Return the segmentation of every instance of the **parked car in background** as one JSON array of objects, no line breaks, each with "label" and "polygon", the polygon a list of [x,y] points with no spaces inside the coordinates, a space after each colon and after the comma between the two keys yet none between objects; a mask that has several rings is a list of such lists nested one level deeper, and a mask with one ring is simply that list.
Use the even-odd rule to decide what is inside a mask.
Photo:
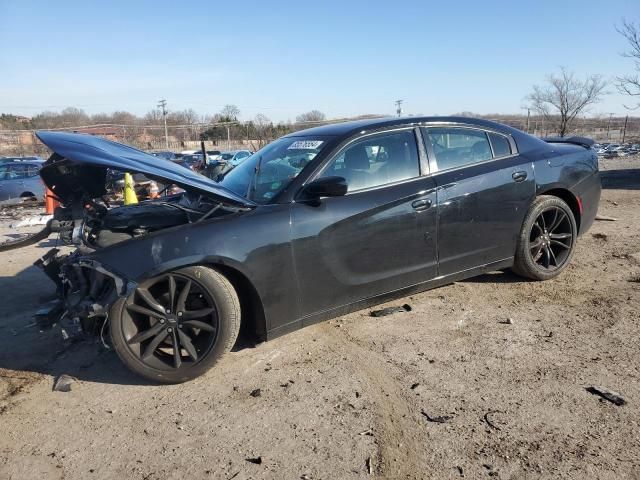
[{"label": "parked car in background", "polygon": [[220,156],[220,160],[229,164],[232,168],[238,165],[247,158],[252,155],[252,152],[245,150],[236,150],[232,151],[228,151],[222,152]]},{"label": "parked car in background", "polygon": [[174,161],[178,158],[174,152],[168,151],[157,151],[153,152],[150,152],[150,154],[156,157],[165,159],[166,160]]},{"label": "parked car in background", "polygon": [[184,167],[194,171],[200,171],[203,167],[203,163],[204,156],[200,153],[198,154],[190,154],[184,155],[178,159],[174,162]]},{"label": "parked car in background", "polygon": [[220,159],[221,157],[222,152],[219,150],[207,150],[206,153],[208,157],[209,161],[215,161]]},{"label": "parked car in background", "polygon": [[[570,263],[580,235],[587,231],[596,217],[600,195],[599,163],[590,139],[574,137],[542,140],[499,123],[464,117],[412,117],[355,121],[298,131],[272,142],[237,166],[218,183],[173,164],[159,166],[156,159],[136,149],[93,136],[58,132],[36,132],[39,139],[55,152],[40,174],[47,185],[56,185],[66,212],[74,212],[77,251],[70,255],[46,254],[46,272],[58,283],[61,311],[88,332],[108,332],[117,355],[132,371],[158,382],[180,383],[203,374],[233,347],[241,327],[257,340],[267,340],[311,324],[401,296],[507,267],[523,277],[540,281],[557,277]],[[137,171],[185,189],[181,196],[108,210],[86,202],[102,192],[97,178],[108,168]]]},{"label": "parked car in background", "polygon": [[23,157],[0,157],[0,163],[13,162],[25,162],[23,161],[32,162],[44,162],[44,161],[41,157],[37,156],[25,156]]},{"label": "parked car in background", "polygon": [[44,162],[41,160],[25,160],[19,159],[0,163],[0,202],[13,203],[18,203],[25,200],[31,200],[44,201],[45,188],[39,176],[40,169]]}]

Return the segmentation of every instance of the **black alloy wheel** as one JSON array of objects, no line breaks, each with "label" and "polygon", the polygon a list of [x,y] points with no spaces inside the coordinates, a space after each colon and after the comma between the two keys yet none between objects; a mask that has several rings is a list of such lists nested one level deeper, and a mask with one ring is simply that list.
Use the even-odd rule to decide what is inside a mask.
[{"label": "black alloy wheel", "polygon": [[536,280],[546,280],[556,276],[567,267],[574,253],[578,230],[574,214],[567,204],[560,198],[553,196],[541,195],[534,200],[525,217],[519,237],[513,268],[514,272],[524,277]]},{"label": "black alloy wheel", "polygon": [[551,206],[541,212],[532,226],[529,241],[530,254],[534,262],[542,268],[551,271],[562,267],[568,258],[573,246],[573,239],[574,235],[573,226],[564,210],[555,206]]},{"label": "black alloy wheel", "polygon": [[111,338],[118,355],[130,369],[150,379],[168,383],[176,383],[192,379],[208,370],[222,355],[231,349],[238,335],[240,320],[239,302],[234,289],[224,276],[213,270],[203,267],[189,267],[152,278],[139,284],[130,296],[115,303],[110,318]]},{"label": "black alloy wheel", "polygon": [[211,296],[202,287],[186,277],[174,273],[170,273],[151,282],[137,288],[127,304],[123,328],[127,344],[143,363],[157,369],[180,369],[185,362],[193,363],[198,361],[215,343],[218,326],[218,314]]}]

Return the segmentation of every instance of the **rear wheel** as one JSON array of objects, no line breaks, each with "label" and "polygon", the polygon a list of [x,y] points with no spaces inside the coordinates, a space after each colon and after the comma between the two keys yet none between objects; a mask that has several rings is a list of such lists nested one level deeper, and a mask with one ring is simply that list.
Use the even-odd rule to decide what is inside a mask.
[{"label": "rear wheel", "polygon": [[225,277],[212,269],[198,266],[176,270],[142,282],[128,298],[118,300],[112,308],[109,320],[112,343],[119,357],[135,373],[152,380],[165,383],[178,383],[193,379],[210,369],[235,343],[240,326],[240,307],[236,292]]},{"label": "rear wheel", "polygon": [[513,270],[517,275],[536,280],[546,280],[554,277],[564,270],[573,256],[577,235],[577,228],[574,216],[568,205],[562,200],[556,197],[543,195],[535,199],[531,206],[523,224],[518,243]]}]

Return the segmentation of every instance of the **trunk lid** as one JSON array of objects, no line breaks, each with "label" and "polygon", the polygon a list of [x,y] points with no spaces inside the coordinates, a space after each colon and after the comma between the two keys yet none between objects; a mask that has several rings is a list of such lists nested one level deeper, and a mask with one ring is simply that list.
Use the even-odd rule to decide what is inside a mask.
[{"label": "trunk lid", "polygon": [[47,161],[41,170],[41,176],[45,184],[63,201],[80,191],[96,198],[104,193],[104,183],[107,169],[133,173],[141,173],[148,177],[163,183],[175,184],[188,191],[194,191],[225,203],[249,207],[254,207],[255,203],[221,186],[209,178],[167,160],[156,157],[129,146],[86,134],[45,131],[37,131],[36,136],[56,154]]}]

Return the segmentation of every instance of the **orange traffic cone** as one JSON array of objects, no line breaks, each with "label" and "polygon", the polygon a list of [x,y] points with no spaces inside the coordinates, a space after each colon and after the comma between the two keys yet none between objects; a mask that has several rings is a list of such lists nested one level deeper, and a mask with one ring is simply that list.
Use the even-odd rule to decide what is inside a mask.
[{"label": "orange traffic cone", "polygon": [[45,187],[45,213],[48,215],[53,215],[54,211],[60,204],[60,203],[51,190],[47,187]]}]

